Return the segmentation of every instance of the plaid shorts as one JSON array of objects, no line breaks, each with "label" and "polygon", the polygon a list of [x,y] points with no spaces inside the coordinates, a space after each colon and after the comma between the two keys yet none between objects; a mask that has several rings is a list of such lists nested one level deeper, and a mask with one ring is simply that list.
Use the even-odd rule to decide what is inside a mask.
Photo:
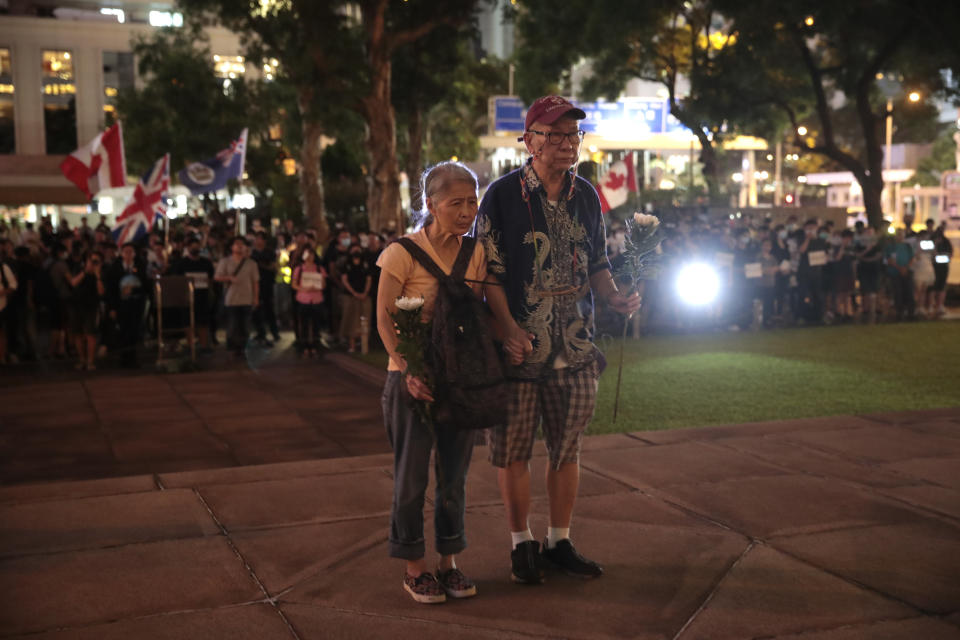
[{"label": "plaid shorts", "polygon": [[555,469],[566,463],[578,462],[582,437],[594,413],[600,366],[596,361],[577,370],[566,368],[553,370],[547,377],[537,380],[520,380],[511,382],[511,396],[508,409],[508,424],[489,430],[490,461],[494,466],[503,468],[516,461],[526,461],[531,458],[534,441],[541,422],[551,464]]}]

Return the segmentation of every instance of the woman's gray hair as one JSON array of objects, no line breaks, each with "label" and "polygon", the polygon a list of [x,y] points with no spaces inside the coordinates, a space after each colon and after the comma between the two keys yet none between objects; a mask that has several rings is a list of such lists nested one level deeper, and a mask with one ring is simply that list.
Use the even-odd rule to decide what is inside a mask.
[{"label": "woman's gray hair", "polygon": [[479,188],[477,176],[470,168],[458,161],[444,161],[431,166],[422,173],[420,181],[421,208],[419,212],[417,228],[423,228],[430,225],[433,221],[433,217],[427,206],[427,200],[445,192],[451,183],[461,182],[471,184],[475,191]]}]

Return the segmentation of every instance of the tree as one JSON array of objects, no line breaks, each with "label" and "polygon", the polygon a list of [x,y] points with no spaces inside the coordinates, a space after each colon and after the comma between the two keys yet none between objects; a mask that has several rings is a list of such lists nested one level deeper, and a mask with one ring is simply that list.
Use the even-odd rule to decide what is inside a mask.
[{"label": "tree", "polygon": [[294,89],[300,124],[300,152],[299,175],[304,218],[325,239],[329,232],[325,214],[320,160],[324,135],[333,138],[339,126],[353,117],[350,107],[356,96],[358,74],[357,61],[362,57],[354,21],[346,2],[317,2],[306,0],[179,0],[180,4],[192,19],[201,19],[208,24],[219,23],[239,34],[245,47],[247,60],[257,65],[276,60],[276,78],[288,82]]},{"label": "tree", "polygon": [[576,0],[558,6],[545,0],[525,0],[514,15],[522,44],[518,53],[519,65],[518,82],[522,96],[530,100],[541,94],[556,91],[555,78],[569,84],[569,68],[586,58],[592,69],[582,87],[582,97],[592,99],[602,95],[615,101],[631,79],[638,78],[662,84],[666,90],[671,114],[696,136],[701,146],[700,160],[711,201],[721,199],[716,146],[731,129],[733,118],[717,116],[699,96],[701,85],[714,75],[714,60],[726,46],[734,41],[711,0],[668,0],[650,3],[635,3],[625,10],[623,3],[615,0]]},{"label": "tree", "polygon": [[396,51],[393,62],[393,104],[398,118],[401,158],[411,186],[411,196],[416,207],[417,190],[424,165],[434,163],[451,157],[474,158],[479,151],[479,136],[486,132],[489,95],[506,92],[507,66],[505,62],[492,58],[477,58],[475,45],[478,35],[473,25],[464,25],[459,28],[441,27],[424,37]]},{"label": "tree", "polygon": [[[960,6],[947,0],[914,3],[907,0],[884,0],[868,3],[819,0],[791,3],[764,0],[747,6],[733,0],[716,0],[738,37],[736,56],[727,61],[742,64],[745,57],[761,61],[763,70],[762,92],[752,91],[758,103],[765,102],[781,109],[790,122],[788,138],[797,152],[822,154],[853,174],[862,189],[868,222],[878,229],[883,223],[882,194],[883,145],[887,98],[879,82],[893,77],[895,88],[916,87],[929,96],[956,97],[960,52],[952,27],[960,17]],[[837,127],[842,105],[849,105],[856,117],[853,129]],[[813,119],[805,134],[800,134],[804,111]],[[729,87],[731,91],[744,90],[743,84]],[[798,78],[805,85],[801,91],[796,91]],[[944,70],[953,70],[951,82]]]}]

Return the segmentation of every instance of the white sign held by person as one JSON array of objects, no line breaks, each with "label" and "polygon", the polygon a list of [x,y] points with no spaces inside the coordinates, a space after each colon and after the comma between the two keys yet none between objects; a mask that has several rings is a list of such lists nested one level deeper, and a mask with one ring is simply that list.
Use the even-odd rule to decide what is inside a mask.
[{"label": "white sign held by person", "polygon": [[759,278],[763,276],[762,267],[762,263],[749,263],[745,265],[745,277],[748,279]]},{"label": "white sign held by person", "polygon": [[809,252],[808,256],[809,264],[812,267],[821,266],[825,265],[827,261],[826,252],[821,250],[819,251],[813,251]]},{"label": "white sign held by person", "polygon": [[718,267],[732,267],[734,262],[734,254],[722,252],[719,252],[715,254],[715,259]]},{"label": "white sign held by person", "polygon": [[315,290],[322,290],[324,286],[324,278],[322,273],[318,272],[301,272],[301,287],[306,289]]}]

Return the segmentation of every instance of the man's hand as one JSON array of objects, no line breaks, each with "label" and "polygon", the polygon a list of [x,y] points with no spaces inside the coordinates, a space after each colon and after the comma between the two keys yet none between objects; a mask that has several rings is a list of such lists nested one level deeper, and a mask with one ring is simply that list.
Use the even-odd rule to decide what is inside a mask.
[{"label": "man's hand", "polygon": [[532,340],[535,338],[535,335],[526,331],[514,322],[508,329],[504,342],[504,348],[511,365],[520,365],[533,350]]},{"label": "man's hand", "polygon": [[405,376],[408,392],[416,399],[433,403],[434,399],[428,386],[419,378],[409,375]]},{"label": "man's hand", "polygon": [[608,297],[606,303],[616,312],[629,316],[635,313],[641,306],[642,300],[638,293],[634,292],[629,296],[624,296],[620,291],[613,291]]}]

